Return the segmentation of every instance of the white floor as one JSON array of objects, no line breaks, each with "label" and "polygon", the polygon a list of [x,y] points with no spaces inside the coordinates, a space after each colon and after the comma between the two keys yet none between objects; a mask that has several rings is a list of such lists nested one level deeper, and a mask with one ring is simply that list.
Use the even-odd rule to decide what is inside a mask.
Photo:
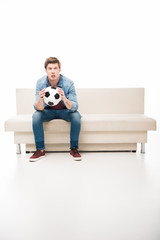
[{"label": "white floor", "polygon": [[15,155],[15,147],[13,143],[13,135],[10,133],[5,133],[3,139],[3,149],[0,151],[4,153],[0,160],[0,240],[160,240],[160,152],[159,150],[160,136],[158,132],[149,134],[146,149],[146,154],[139,154],[139,148],[137,153],[82,153],[84,161],[76,162],[71,159],[68,153],[48,153],[45,159],[35,163],[30,163],[28,160],[30,154],[25,154],[25,150],[21,155]]}]

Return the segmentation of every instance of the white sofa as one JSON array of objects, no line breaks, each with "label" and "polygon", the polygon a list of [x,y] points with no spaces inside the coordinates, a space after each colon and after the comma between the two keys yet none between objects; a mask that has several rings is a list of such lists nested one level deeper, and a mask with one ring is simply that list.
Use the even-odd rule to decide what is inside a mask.
[{"label": "white sofa", "polygon": [[[79,151],[137,151],[137,143],[141,143],[141,152],[145,153],[145,144],[147,141],[147,134],[149,130],[156,130],[156,120],[153,119],[144,115],[144,88],[100,88],[96,89],[92,88],[81,88],[76,89],[79,106],[79,111],[82,116],[81,130],[79,142]],[[21,153],[20,144],[26,144],[26,152],[34,151],[35,149],[34,138],[32,130],[32,115],[34,111],[33,104],[35,100],[35,89],[16,89],[16,102],[17,112],[16,116],[5,121],[5,131],[10,131],[14,132],[14,141],[17,146],[17,153]],[[70,133],[70,123],[62,120],[53,120],[44,124],[45,140],[46,151],[69,151]]]}]

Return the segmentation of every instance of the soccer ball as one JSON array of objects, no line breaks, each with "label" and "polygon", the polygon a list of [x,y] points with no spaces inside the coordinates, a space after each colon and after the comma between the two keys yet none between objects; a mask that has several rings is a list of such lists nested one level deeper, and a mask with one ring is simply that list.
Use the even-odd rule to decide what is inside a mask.
[{"label": "soccer ball", "polygon": [[52,106],[56,106],[61,100],[60,94],[58,93],[58,89],[56,87],[50,86],[51,87],[47,87],[45,90],[45,96],[44,101],[47,105]]}]

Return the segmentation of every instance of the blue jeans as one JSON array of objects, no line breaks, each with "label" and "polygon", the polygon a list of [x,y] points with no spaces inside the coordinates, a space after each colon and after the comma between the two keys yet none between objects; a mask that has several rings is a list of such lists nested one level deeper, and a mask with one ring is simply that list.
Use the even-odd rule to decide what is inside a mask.
[{"label": "blue jeans", "polygon": [[44,135],[43,122],[46,122],[55,119],[62,119],[66,121],[71,122],[70,133],[70,148],[78,148],[79,146],[79,135],[81,127],[81,116],[78,111],[72,112],[71,112],[67,109],[58,110],[52,109],[46,109],[46,108],[42,111],[35,111],[32,117],[32,124],[35,141],[36,147],[37,150],[44,149],[45,149],[44,139]]}]

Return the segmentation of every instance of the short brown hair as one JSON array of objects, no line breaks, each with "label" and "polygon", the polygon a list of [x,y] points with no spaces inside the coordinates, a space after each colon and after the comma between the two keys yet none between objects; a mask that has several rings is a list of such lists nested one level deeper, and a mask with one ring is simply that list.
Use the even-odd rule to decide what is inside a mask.
[{"label": "short brown hair", "polygon": [[48,64],[53,63],[53,64],[56,63],[58,64],[59,68],[61,68],[61,64],[59,60],[55,57],[50,57],[48,58],[47,58],[44,64],[45,70],[47,68]]}]

